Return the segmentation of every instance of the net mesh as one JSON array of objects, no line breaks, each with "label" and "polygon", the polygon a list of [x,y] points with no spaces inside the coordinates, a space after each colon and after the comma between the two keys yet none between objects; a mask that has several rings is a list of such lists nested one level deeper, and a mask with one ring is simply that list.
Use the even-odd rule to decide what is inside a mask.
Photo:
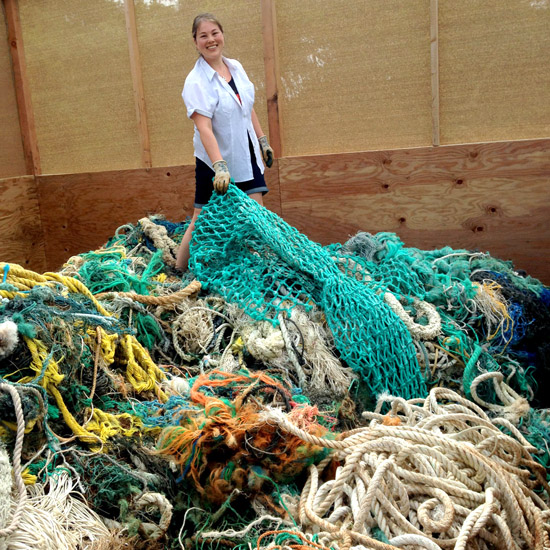
[{"label": "net mesh", "polygon": [[236,303],[255,319],[267,320],[276,325],[299,304],[309,310],[314,303],[322,308],[334,336],[336,346],[342,357],[354,370],[359,371],[374,393],[389,391],[406,398],[426,395],[426,386],[416,358],[416,353],[410,334],[400,319],[386,304],[377,292],[381,290],[379,284],[367,285],[365,277],[351,277],[329,250],[311,241],[275,214],[263,208],[233,185],[226,194],[213,197],[203,210],[196,223],[191,244],[191,268],[206,288],[219,293],[229,301]]}]

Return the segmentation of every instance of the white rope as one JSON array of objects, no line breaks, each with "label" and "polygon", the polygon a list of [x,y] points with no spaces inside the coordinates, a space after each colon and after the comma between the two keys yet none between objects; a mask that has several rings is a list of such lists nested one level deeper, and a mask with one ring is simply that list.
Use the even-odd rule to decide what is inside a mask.
[{"label": "white rope", "polygon": [[416,317],[417,319],[425,317],[427,320],[427,325],[422,325],[416,322],[405,310],[402,304],[393,294],[386,292],[384,295],[384,301],[403,322],[411,334],[412,337],[419,340],[432,340],[438,336],[441,330],[441,319],[436,307],[427,302],[414,298],[413,304],[417,312]]},{"label": "white rope", "polygon": [[[462,550],[475,547],[507,550],[521,548],[540,550],[550,547],[546,523],[550,516],[548,504],[534,491],[541,487],[549,493],[545,470],[529,453],[533,448],[510,422],[503,418],[491,419],[480,407],[448,389],[434,388],[426,399],[406,400],[385,395],[381,397],[374,412],[364,414],[370,425],[340,435],[336,440],[315,437],[293,425],[282,411],[270,409],[264,413],[264,418],[305,441],[334,450],[319,466],[312,466],[300,500],[299,515],[305,534],[320,531],[319,540],[324,536],[328,546],[345,544],[344,535],[369,548],[381,548],[378,542],[372,542],[372,528],[379,527],[392,545],[420,547],[431,550],[452,548]],[[340,463],[334,478],[323,483],[319,481],[331,459]],[[390,404],[390,414],[381,414],[383,403]],[[499,429],[504,424],[513,436],[506,435]]]},{"label": "white rope", "polygon": [[142,523],[142,526],[148,534],[148,538],[152,540],[156,540],[163,536],[169,528],[173,512],[173,506],[167,498],[160,493],[152,492],[142,493],[135,503],[136,509],[147,509],[154,508],[158,509],[161,515],[158,526],[150,523]]},{"label": "white rope", "polygon": [[25,503],[19,523],[18,528],[9,535],[5,541],[9,550],[27,550],[31,549],[50,550],[79,550],[89,547],[91,543],[109,538],[111,534],[98,515],[94,512],[81,500],[77,497],[73,487],[73,481],[67,472],[61,472],[49,477],[47,485],[36,484],[29,488],[29,497]]},{"label": "white rope", "polygon": [[21,517],[27,496],[25,486],[22,478],[21,461],[21,454],[24,437],[25,423],[24,415],[20,396],[16,388],[9,384],[5,383],[0,383],[0,389],[8,392],[11,396],[16,414],[17,428],[15,444],[13,454],[13,470],[18,497],[16,508],[9,526],[0,530],[0,537],[5,537],[13,532],[18,527]]},{"label": "white rope", "polygon": [[[0,529],[4,529],[6,526],[10,515],[12,483],[11,465],[9,459],[8,453],[4,446],[0,444]],[[4,539],[0,539],[0,550],[8,550]]]},{"label": "white rope", "polygon": [[[517,425],[521,419],[529,414],[530,408],[528,401],[512,389],[509,385],[504,382],[504,376],[501,372],[496,371],[484,373],[478,376],[474,379],[471,385],[470,390],[474,401],[485,408],[494,413],[502,414],[504,418]],[[480,398],[477,392],[477,387],[486,380],[492,380],[496,395],[501,399],[503,405],[491,404]]]},{"label": "white rope", "polygon": [[271,529],[279,529],[281,524],[290,526],[294,525],[290,521],[277,517],[266,514],[253,521],[245,528],[239,531],[236,531],[232,529],[228,529],[224,531],[213,531],[205,532],[200,534],[201,538],[208,539],[235,538],[243,538],[254,528],[264,522],[268,521],[275,526]]}]

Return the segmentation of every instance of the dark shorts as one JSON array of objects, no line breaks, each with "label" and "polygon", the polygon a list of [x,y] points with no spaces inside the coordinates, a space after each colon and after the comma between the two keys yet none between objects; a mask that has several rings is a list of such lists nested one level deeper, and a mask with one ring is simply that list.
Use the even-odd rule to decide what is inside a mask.
[{"label": "dark shorts", "polygon": [[[201,208],[206,205],[214,191],[213,184],[213,180],[215,173],[209,166],[196,157],[195,176],[196,174],[195,208]],[[264,196],[268,191],[264,176],[261,172],[257,164],[252,143],[249,137],[249,148],[251,156],[253,179],[247,181],[234,183],[236,186],[248,195],[255,193],[262,193]]]}]

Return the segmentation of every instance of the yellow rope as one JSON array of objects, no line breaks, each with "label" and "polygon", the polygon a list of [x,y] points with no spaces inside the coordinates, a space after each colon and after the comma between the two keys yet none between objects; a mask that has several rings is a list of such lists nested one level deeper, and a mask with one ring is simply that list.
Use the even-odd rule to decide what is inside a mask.
[{"label": "yellow rope", "polygon": [[27,467],[22,473],[22,478],[25,485],[33,485],[35,484],[37,480],[37,476],[30,473],[29,469]]},{"label": "yellow rope", "polygon": [[90,299],[101,314],[108,317],[113,315],[105,309],[97,300],[86,286],[81,282],[75,278],[61,275],[57,273],[49,272],[43,275],[50,280],[55,280],[62,283],[65,286],[72,292],[82,294]]},{"label": "yellow rope", "polygon": [[[97,409],[93,409],[92,416],[85,426],[81,426],[69,410],[58,387],[65,377],[59,370],[59,363],[62,359],[55,359],[41,340],[24,337],[25,342],[31,354],[32,359],[30,368],[35,374],[22,377],[18,382],[22,384],[33,382],[38,383],[54,398],[64,420],[75,436],[84,442],[97,445],[93,450],[101,450],[107,439],[119,434],[129,437],[139,432],[152,430],[156,428],[144,428],[142,421],[138,418],[128,414],[113,415]],[[166,401],[167,397],[160,387],[160,382],[165,379],[164,373],[152,360],[146,349],[131,335],[120,336],[115,333],[110,335],[101,333],[99,353],[106,366],[113,364],[118,345],[126,362],[126,377],[136,392],[153,391],[161,401]],[[51,286],[55,283],[61,283],[69,292],[82,294],[92,301],[100,314],[111,317],[111,313],[104,309],[86,286],[77,279],[56,273],[48,272],[42,275],[25,269],[17,264],[0,263],[0,271],[8,267],[6,281],[21,291],[29,290],[38,285]],[[17,296],[25,296],[24,292],[0,291],[0,296],[11,299]],[[96,330],[88,329],[87,335],[95,344]],[[36,420],[27,423],[26,431],[32,430]],[[1,431],[7,429],[0,426]]]},{"label": "yellow rope", "polygon": [[19,292],[16,292],[4,290],[0,290],[0,297],[8,299],[13,299],[17,296],[23,296],[25,295]]},{"label": "yellow rope", "polygon": [[60,411],[65,422],[76,436],[84,442],[89,443],[100,443],[100,438],[81,427],[70,412],[64,402],[60,392],[56,387],[52,386],[49,391],[56,401],[56,404]]},{"label": "yellow rope", "polygon": [[[95,306],[99,313],[105,316],[113,315],[105,309],[97,300],[86,286],[77,279],[52,272],[47,272],[42,275],[25,269],[17,264],[0,262],[0,270],[4,270],[8,265],[8,269],[6,281],[20,290],[29,290],[35,286],[39,285],[44,286],[50,286],[53,281],[61,283],[72,293],[79,293],[90,299]],[[9,298],[13,298],[20,293],[11,293],[11,295],[6,295],[6,291],[0,291],[2,297]]]},{"label": "yellow rope", "polygon": [[[32,355],[31,369],[37,373],[36,376],[27,376],[22,378],[17,382],[24,384],[35,381],[43,387],[53,396],[65,422],[76,436],[77,436],[83,441],[89,443],[98,443],[98,437],[90,433],[80,426],[65,404],[62,396],[57,387],[64,380],[64,375],[60,373],[57,361],[51,356],[45,369],[44,368],[44,362],[48,356],[48,352],[46,346],[40,340],[23,337]],[[36,379],[40,377],[40,381]]]},{"label": "yellow rope", "polygon": [[108,413],[98,409],[94,409],[91,420],[86,424],[86,428],[91,432],[97,434],[100,439],[105,443],[110,438],[117,436],[131,437],[136,434],[153,431],[161,431],[159,427],[148,428],[144,427],[142,420],[139,418],[127,413],[115,414]]},{"label": "yellow rope", "polygon": [[160,400],[164,402],[168,399],[166,395],[157,384],[165,379],[165,375],[161,370],[151,359],[149,354],[137,340],[133,336],[127,335],[121,342],[121,346],[125,354],[127,361],[126,377],[131,384],[138,393],[154,390]]}]

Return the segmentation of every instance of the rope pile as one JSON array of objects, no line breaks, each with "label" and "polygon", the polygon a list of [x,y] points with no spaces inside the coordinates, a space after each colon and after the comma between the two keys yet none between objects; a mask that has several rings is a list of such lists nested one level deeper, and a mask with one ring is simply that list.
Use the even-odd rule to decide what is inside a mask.
[{"label": "rope pile", "polygon": [[550,460],[550,420],[544,386],[550,363],[550,293],[547,287],[487,254],[449,249],[426,251],[405,247],[395,234],[358,234],[346,243],[320,247],[234,190],[206,205],[192,244],[195,272],[175,273],[173,258],[186,227],[153,216],[121,227],[101,249],[71,257],[58,273],[35,273],[15,264],[0,263],[0,548],[89,549],[290,548],[295,549],[408,548],[543,548],[548,545],[549,499],[546,469]]}]

